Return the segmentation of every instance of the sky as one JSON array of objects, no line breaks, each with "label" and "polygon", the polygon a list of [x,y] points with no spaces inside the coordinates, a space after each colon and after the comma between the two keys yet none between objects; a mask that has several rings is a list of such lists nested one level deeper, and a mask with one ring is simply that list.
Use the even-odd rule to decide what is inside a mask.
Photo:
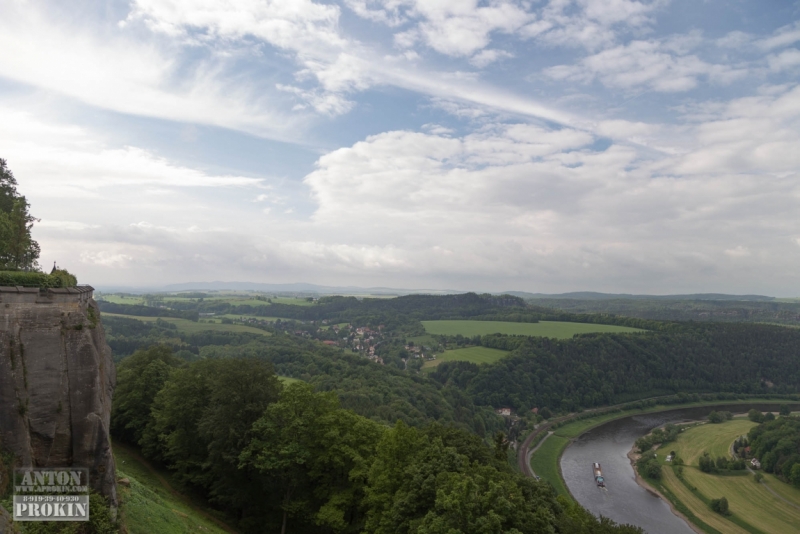
[{"label": "sky", "polygon": [[136,287],[216,280],[491,291],[515,290],[551,293],[583,290],[656,294],[708,292],[800,297],[800,2],[792,0],[214,0],[43,1],[7,0],[0,3],[0,151],[40,221],[33,227],[45,269],[56,261],[86,284]]}]

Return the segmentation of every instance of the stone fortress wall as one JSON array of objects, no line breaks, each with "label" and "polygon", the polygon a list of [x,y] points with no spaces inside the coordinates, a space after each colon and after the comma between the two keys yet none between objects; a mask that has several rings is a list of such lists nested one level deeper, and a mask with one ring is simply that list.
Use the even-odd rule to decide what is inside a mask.
[{"label": "stone fortress wall", "polygon": [[0,449],[13,453],[15,466],[58,467],[71,466],[89,468],[91,487],[108,498],[112,507],[117,505],[115,470],[109,434],[112,393],[115,385],[115,369],[110,348],[106,342],[99,309],[93,298],[93,288],[89,286],[49,289],[0,286]]}]

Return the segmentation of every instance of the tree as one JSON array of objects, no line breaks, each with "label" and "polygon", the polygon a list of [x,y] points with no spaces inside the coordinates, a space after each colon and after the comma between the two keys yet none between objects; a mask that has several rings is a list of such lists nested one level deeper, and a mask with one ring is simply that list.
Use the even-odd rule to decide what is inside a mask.
[{"label": "tree", "polygon": [[748,418],[752,421],[758,423],[762,423],[764,420],[764,414],[758,410],[754,409],[751,409],[748,413]]},{"label": "tree", "polygon": [[714,511],[722,515],[729,515],[729,505],[728,500],[724,497],[717,499],[712,499],[710,503],[710,508]]},{"label": "tree", "polygon": [[38,220],[29,213],[29,204],[24,196],[19,195],[16,188],[17,183],[5,160],[0,158],[0,269],[9,270],[38,270],[38,261],[40,253],[40,246],[31,236],[31,229]]},{"label": "tree", "polygon": [[791,410],[789,406],[786,404],[784,404],[780,406],[779,411],[779,415],[784,416],[788,416],[791,414]]},{"label": "tree", "polygon": [[150,418],[153,401],[168,379],[173,369],[178,367],[182,362],[173,356],[171,347],[156,346],[149,349],[138,351],[121,362],[117,370],[117,385],[114,393],[111,418],[111,432],[115,437],[132,444],[139,445]]},{"label": "tree", "polygon": [[339,402],[335,392],[315,393],[307,383],[294,383],[286,388],[278,401],[268,407],[261,418],[256,421],[252,429],[253,438],[240,456],[240,467],[253,467],[277,490],[280,513],[282,517],[280,531],[285,534],[290,520],[323,525],[336,532],[360,532],[362,516],[360,509],[368,474],[368,460],[373,457],[375,448],[383,431],[378,424],[339,407]]}]

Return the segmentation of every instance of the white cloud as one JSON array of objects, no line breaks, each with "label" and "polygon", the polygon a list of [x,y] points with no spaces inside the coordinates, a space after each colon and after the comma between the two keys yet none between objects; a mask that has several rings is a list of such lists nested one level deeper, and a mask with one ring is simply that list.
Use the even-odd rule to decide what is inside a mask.
[{"label": "white cloud", "polygon": [[770,68],[773,72],[778,72],[795,68],[800,66],[800,50],[796,49],[790,49],[781,52],[780,54],[767,56],[767,60]]},{"label": "white cloud", "polygon": [[746,247],[740,245],[731,249],[727,249],[723,252],[729,256],[735,258],[747,257],[751,255],[750,250]]},{"label": "white cloud", "polygon": [[502,58],[508,58],[513,57],[512,53],[506,51],[493,49],[483,50],[470,59],[470,63],[479,68],[483,68],[496,61]]},{"label": "white cloud", "polygon": [[796,23],[784,26],[775,31],[771,36],[757,41],[757,45],[764,50],[770,50],[790,45],[800,41],[800,22],[794,22]]},{"label": "white cloud", "polygon": [[552,67],[545,70],[545,74],[554,79],[587,83],[597,79],[606,86],[616,88],[631,89],[643,86],[658,92],[678,92],[690,90],[697,86],[699,78],[704,77],[715,83],[727,84],[746,75],[748,71],[723,65],[710,64],[693,55],[687,54],[691,41],[669,39],[661,41],[633,41],[627,44],[614,47],[585,58],[575,65],[564,65]]},{"label": "white cloud", "polygon": [[122,30],[104,31],[87,23],[77,23],[67,18],[59,18],[60,8],[45,13],[45,9],[34,4],[10,2],[0,6],[0,76],[70,97],[93,106],[130,114],[233,128],[269,137],[285,139],[295,137],[301,118],[287,115],[277,103],[265,97],[264,90],[256,84],[242,84],[227,77],[223,63],[212,58],[189,66],[178,63],[178,51],[171,46],[141,40],[139,35]]}]

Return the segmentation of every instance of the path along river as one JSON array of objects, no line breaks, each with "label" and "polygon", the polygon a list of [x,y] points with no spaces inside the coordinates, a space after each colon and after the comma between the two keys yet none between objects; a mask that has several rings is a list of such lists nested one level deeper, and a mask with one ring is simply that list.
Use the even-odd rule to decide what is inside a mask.
[{"label": "path along river", "polygon": [[[683,519],[673,514],[665,501],[647,491],[636,483],[634,471],[627,456],[635,441],[653,429],[664,424],[703,419],[711,410],[725,410],[737,413],[747,412],[750,408],[778,412],[779,404],[754,403],[750,404],[721,405],[678,409],[655,413],[631,416],[605,423],[581,435],[564,451],[560,464],[563,477],[570,492],[579,503],[596,515],[603,515],[619,523],[630,523],[641,527],[649,534],[690,534],[694,532]],[[605,490],[598,488],[594,481],[591,467],[593,462],[601,463],[606,486]],[[793,410],[798,410],[798,405],[790,404]]]}]

